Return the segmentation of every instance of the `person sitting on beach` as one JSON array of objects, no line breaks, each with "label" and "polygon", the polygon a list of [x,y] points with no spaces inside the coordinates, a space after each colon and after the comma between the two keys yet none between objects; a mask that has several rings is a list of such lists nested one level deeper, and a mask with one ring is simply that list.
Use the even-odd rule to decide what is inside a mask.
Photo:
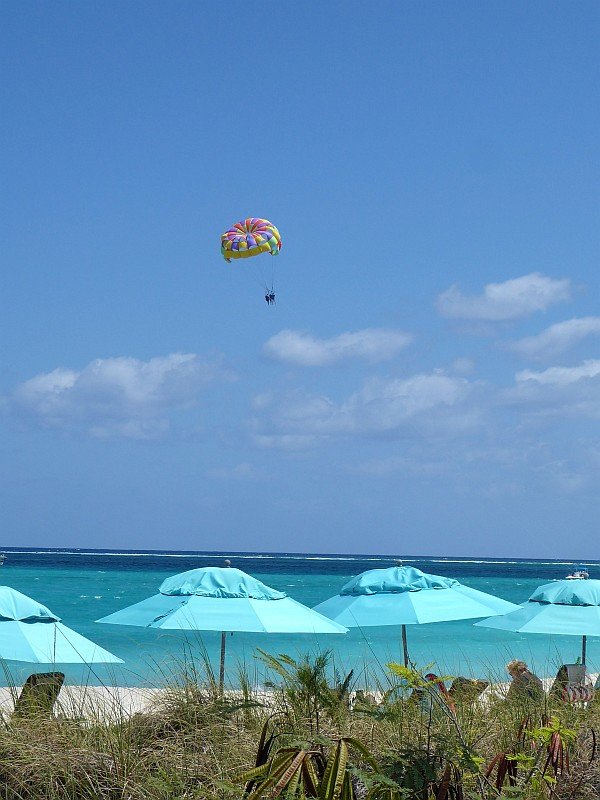
[{"label": "person sitting on beach", "polygon": [[[430,683],[430,692],[432,689],[438,693],[440,699],[455,713],[457,704],[462,705],[467,705],[475,703],[483,692],[489,686],[489,682],[458,676],[454,678],[450,687],[447,689],[445,684],[439,677],[432,673],[428,673],[424,678]],[[424,694],[423,688],[421,689],[421,698]]]},{"label": "person sitting on beach", "polygon": [[587,671],[587,667],[579,662],[575,664],[563,664],[559,669],[555,679],[550,689],[549,694],[552,699],[573,703],[589,703],[594,697],[595,689],[591,677]]},{"label": "person sitting on beach", "polygon": [[454,701],[448,691],[443,680],[433,673],[428,673],[424,675],[424,682],[420,685],[414,687],[409,697],[409,700],[416,701],[423,711],[430,712],[435,708],[439,709],[447,706],[453,714],[457,713]]},{"label": "person sitting on beach", "polygon": [[507,693],[507,699],[516,699],[541,700],[544,695],[544,690],[542,682],[537,676],[530,671],[526,663],[523,661],[515,659],[508,663],[506,668],[511,677],[511,683]]}]

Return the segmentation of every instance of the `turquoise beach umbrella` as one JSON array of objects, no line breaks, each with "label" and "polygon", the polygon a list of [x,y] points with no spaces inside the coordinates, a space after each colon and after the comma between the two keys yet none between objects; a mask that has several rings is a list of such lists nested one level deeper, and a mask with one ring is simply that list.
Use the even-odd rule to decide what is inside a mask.
[{"label": "turquoise beach umbrella", "polygon": [[97,622],[174,630],[221,631],[220,689],[224,686],[225,632],[287,633],[320,634],[346,633],[347,629],[256,579],[240,570],[228,567],[203,567],[169,577],[161,584],[158,594],[103,618]]},{"label": "turquoise beach umbrella", "polygon": [[385,569],[368,570],[352,579],[343,586],[339,594],[315,606],[315,610],[335,621],[348,627],[401,625],[405,666],[409,664],[406,630],[407,625],[459,620],[506,613],[513,610],[518,606],[489,594],[464,586],[454,579],[424,573],[417,568],[406,566],[398,566]]},{"label": "turquoise beach umbrella", "polygon": [[527,602],[523,603],[510,613],[475,623],[479,626],[515,632],[582,636],[582,664],[586,663],[586,652],[587,636],[600,636],[600,580],[575,579],[577,580],[562,580],[542,585],[535,590]]},{"label": "turquoise beach umbrella", "polygon": [[48,608],[25,595],[7,586],[0,586],[0,657],[5,660],[50,664],[70,664],[123,663],[121,659],[61,623],[60,618],[53,614]]}]

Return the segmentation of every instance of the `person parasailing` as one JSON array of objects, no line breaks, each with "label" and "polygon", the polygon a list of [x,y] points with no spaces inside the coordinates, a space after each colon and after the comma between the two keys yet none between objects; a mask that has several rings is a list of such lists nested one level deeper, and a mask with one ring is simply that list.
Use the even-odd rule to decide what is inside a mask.
[{"label": "person parasailing", "polygon": [[276,305],[276,299],[273,287],[270,288],[266,287],[265,290],[265,300],[268,305]]},{"label": "person parasailing", "polygon": [[[247,218],[244,220],[236,223],[221,236],[221,253],[227,262],[234,260],[249,258],[268,252],[272,255],[278,255],[282,245],[281,237],[277,228],[268,220],[260,218]],[[266,303],[270,306],[276,304],[276,299],[273,287],[266,286],[264,295]]]}]

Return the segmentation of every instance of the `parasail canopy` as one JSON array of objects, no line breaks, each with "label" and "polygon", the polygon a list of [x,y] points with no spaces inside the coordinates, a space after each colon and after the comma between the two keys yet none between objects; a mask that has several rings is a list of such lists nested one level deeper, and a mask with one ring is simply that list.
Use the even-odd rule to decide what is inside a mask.
[{"label": "parasail canopy", "polygon": [[276,227],[268,220],[260,218],[248,218],[236,223],[221,236],[221,252],[225,260],[229,262],[233,259],[248,258],[268,252],[272,255],[278,255],[282,245],[280,233]]}]

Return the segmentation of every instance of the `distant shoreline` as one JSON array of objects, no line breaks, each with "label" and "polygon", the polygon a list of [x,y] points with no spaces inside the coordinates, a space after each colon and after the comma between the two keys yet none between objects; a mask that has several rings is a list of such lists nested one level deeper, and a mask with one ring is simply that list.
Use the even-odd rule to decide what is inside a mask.
[{"label": "distant shoreline", "polygon": [[110,557],[204,558],[211,559],[227,558],[295,560],[368,561],[389,561],[422,562],[446,564],[520,564],[569,566],[583,564],[600,566],[600,559],[580,558],[547,558],[449,555],[418,555],[366,553],[346,553],[267,551],[202,550],[131,549],[80,547],[67,547],[5,546],[0,549],[6,554],[37,555],[103,556]]}]

